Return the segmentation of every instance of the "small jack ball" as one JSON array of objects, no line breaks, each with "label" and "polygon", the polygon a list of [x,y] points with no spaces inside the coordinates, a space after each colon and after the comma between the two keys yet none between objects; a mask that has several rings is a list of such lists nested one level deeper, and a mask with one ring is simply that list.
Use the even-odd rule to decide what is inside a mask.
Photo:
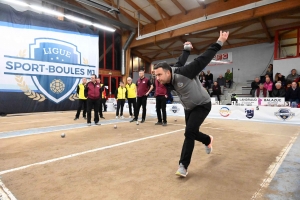
[{"label": "small jack ball", "polygon": [[139,130],[138,128],[137,130]]},{"label": "small jack ball", "polygon": [[64,132],[63,134],[62,132],[61,137],[64,138],[65,136]]},{"label": "small jack ball", "polygon": [[177,119],[173,120],[176,122],[177,122]]},{"label": "small jack ball", "polygon": [[117,129],[117,125],[114,125],[114,129]]},{"label": "small jack ball", "polygon": [[136,122],[136,125],[139,125],[139,122]]}]

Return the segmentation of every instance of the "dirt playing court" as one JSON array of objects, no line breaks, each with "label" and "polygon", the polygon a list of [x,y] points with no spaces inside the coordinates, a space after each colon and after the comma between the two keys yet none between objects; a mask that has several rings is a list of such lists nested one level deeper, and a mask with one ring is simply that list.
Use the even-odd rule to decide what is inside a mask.
[{"label": "dirt playing court", "polygon": [[[133,200],[138,199],[163,199],[220,200],[263,199],[264,190],[261,186],[268,177],[283,155],[287,148],[297,136],[300,130],[297,126],[277,124],[226,120],[207,119],[200,131],[214,136],[213,151],[210,155],[205,154],[204,144],[196,143],[187,178],[180,178],[175,175],[184,137],[184,117],[178,117],[168,117],[168,127],[154,126],[156,119],[149,116],[144,124],[128,123],[129,119],[119,120],[114,118],[114,113],[104,113],[106,119],[99,122],[103,125],[87,127],[83,118],[73,122],[74,112],[56,112],[4,117],[0,118],[0,158],[1,162],[0,169],[1,182],[5,185],[18,200],[65,199],[84,199],[88,200],[111,199]],[[60,138],[62,133],[66,134],[66,138]],[[117,125],[117,129],[114,129],[113,125]]]}]

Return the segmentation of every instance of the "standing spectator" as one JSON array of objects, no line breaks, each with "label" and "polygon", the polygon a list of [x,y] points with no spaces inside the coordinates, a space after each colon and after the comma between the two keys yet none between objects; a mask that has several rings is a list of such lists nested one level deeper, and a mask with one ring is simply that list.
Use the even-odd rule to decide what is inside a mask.
[{"label": "standing spectator", "polygon": [[230,89],[233,81],[233,75],[231,71],[230,73],[230,69],[227,69],[227,73],[226,71],[224,78],[225,76],[226,83],[230,84],[229,85],[229,87]]},{"label": "standing spectator", "polygon": [[[155,88],[156,106],[157,118],[158,120],[156,124],[155,122],[155,125],[159,125],[166,126],[167,124],[166,104],[167,98],[167,87],[162,84],[157,81],[159,80],[155,80]],[[162,112],[162,117],[161,115]]]},{"label": "standing spectator", "polygon": [[271,81],[273,82],[273,64],[270,64],[268,67],[265,75],[268,75],[269,76]]},{"label": "standing spectator", "polygon": [[[286,97],[286,101],[290,101],[290,102],[291,107],[297,107],[297,103],[298,105],[300,101],[300,90],[298,86],[297,88],[297,84],[296,82],[292,82],[291,87],[287,90]],[[296,106],[293,106],[293,104],[296,104]]]},{"label": "standing spectator", "polygon": [[135,117],[129,122],[133,122],[138,120],[139,111],[141,106],[142,106],[143,110],[142,114],[142,118],[141,123],[144,123],[145,121],[146,115],[147,97],[152,90],[153,89],[153,85],[151,83],[149,79],[144,76],[144,72],[145,71],[141,70],[139,72],[139,78],[136,83],[137,89],[137,103]]},{"label": "standing spectator", "polygon": [[[136,84],[134,83],[132,83],[132,79],[133,78],[129,77],[127,79],[126,90],[127,88],[127,96],[129,112],[130,118],[134,118],[132,117],[136,116],[136,93],[137,95]],[[132,113],[132,109],[133,107],[133,111]]]},{"label": "standing spectator", "polygon": [[205,78],[206,75],[204,71],[201,71],[199,75],[199,79],[202,83],[203,77]]},{"label": "standing spectator", "polygon": [[96,125],[101,125],[97,123],[100,121],[99,120],[98,112],[99,108],[99,100],[101,97],[101,88],[99,84],[99,83],[96,82],[96,76],[94,73],[91,77],[91,81],[88,83],[87,84],[85,90],[85,97],[87,97],[87,122],[88,126],[91,126],[91,111],[93,107],[94,109],[94,121]]},{"label": "standing spectator", "polygon": [[156,72],[152,71],[152,76],[150,78],[150,82],[153,86],[153,88],[151,92],[149,93],[149,97],[154,97],[155,93],[155,82],[156,78],[155,73]]},{"label": "standing spectator", "polygon": [[120,118],[123,119],[124,119],[123,112],[123,110],[126,98],[127,98],[127,91],[125,86],[124,88],[124,84],[123,81],[120,81],[119,86],[116,90],[115,93],[115,97],[117,100],[116,118],[117,120],[119,117],[119,110],[120,112]]},{"label": "standing spectator", "polygon": [[217,82],[221,89],[221,94],[224,94],[224,86],[226,89],[226,81],[224,77],[222,76],[224,75],[219,75],[218,79],[217,77]]},{"label": "standing spectator", "polygon": [[79,119],[80,113],[83,106],[83,118],[86,119],[86,113],[87,103],[87,99],[84,94],[84,91],[86,86],[86,82],[87,82],[86,78],[82,78],[82,83],[81,83],[77,86],[78,102],[79,100],[78,105],[77,112],[74,119],[75,120]]},{"label": "standing spectator", "polygon": [[267,89],[268,93],[269,93],[269,97],[272,97],[273,83],[270,79],[270,77],[266,77],[266,82],[264,84],[264,88]]},{"label": "standing spectator", "polygon": [[213,74],[210,73],[210,70],[207,70],[206,79],[206,80],[208,84],[208,88],[210,89],[212,85],[213,81]]},{"label": "standing spectator", "polygon": [[217,82],[218,81],[215,81],[212,88],[212,93],[210,94],[211,98],[213,95],[216,95],[220,105],[220,99],[221,91],[220,87]]},{"label": "standing spectator", "polygon": [[[103,112],[107,112],[107,105],[106,104],[108,91],[104,84],[102,84],[102,95],[101,104],[103,108]],[[101,109],[102,111],[102,108]]]},{"label": "standing spectator", "polygon": [[104,86],[105,85],[101,84],[101,79],[100,78],[96,78],[96,82],[100,85],[101,93],[101,98],[99,100],[99,112],[98,110],[99,114],[99,117],[103,119],[106,119],[103,117],[102,106],[102,101],[103,95],[103,91],[106,91],[104,90]]},{"label": "standing spectator", "polygon": [[255,95],[255,91],[259,88],[260,80],[257,76],[255,79],[251,84],[251,94],[253,98]]},{"label": "standing spectator", "polygon": [[256,89],[255,93],[255,97],[269,97],[269,95],[268,90],[263,86],[265,85],[261,83],[260,85],[259,83],[259,87]]},{"label": "standing spectator", "polygon": [[294,80],[295,82],[295,78],[296,80],[299,76],[297,73],[296,69],[292,69],[291,72],[292,73],[288,75],[286,79],[286,81],[292,83]]},{"label": "standing spectator", "polygon": [[275,89],[273,89],[272,93],[272,97],[285,97],[286,93],[285,89],[283,88],[282,87],[281,82],[277,82],[275,85]]}]

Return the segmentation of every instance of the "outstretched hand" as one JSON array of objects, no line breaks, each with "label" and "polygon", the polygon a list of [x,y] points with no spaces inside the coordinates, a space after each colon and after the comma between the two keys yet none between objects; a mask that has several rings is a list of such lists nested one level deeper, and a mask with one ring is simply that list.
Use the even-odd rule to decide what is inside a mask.
[{"label": "outstretched hand", "polygon": [[229,33],[229,31],[226,32],[225,30],[224,33],[221,29],[219,39],[218,40],[224,43],[226,43],[224,42],[228,39]]},{"label": "outstretched hand", "polygon": [[183,44],[185,45],[191,45],[192,50],[193,48],[192,43],[188,41]]}]

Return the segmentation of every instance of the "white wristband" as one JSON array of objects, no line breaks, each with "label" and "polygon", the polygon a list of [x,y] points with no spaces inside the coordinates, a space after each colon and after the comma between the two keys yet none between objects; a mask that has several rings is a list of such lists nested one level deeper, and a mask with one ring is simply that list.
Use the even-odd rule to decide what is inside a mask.
[{"label": "white wristband", "polygon": [[223,42],[219,40],[215,43],[217,43],[221,46],[223,46]]}]

